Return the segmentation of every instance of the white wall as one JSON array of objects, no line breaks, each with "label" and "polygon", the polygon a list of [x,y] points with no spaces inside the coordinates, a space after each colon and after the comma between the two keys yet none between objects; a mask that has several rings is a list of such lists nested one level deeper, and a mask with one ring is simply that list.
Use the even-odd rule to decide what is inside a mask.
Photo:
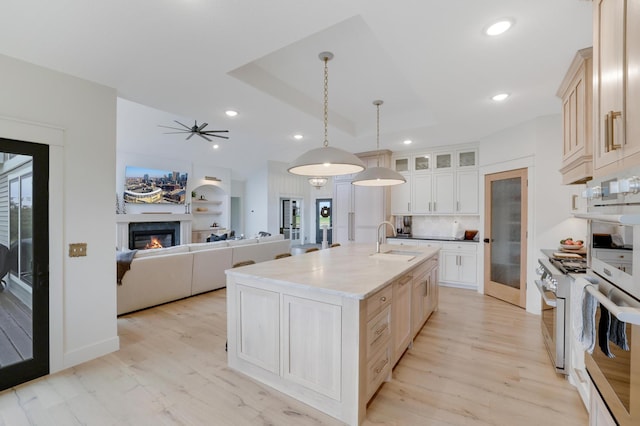
[{"label": "white wall", "polygon": [[[562,125],[560,113],[537,118],[505,130],[480,140],[480,175],[483,180],[485,174],[527,167],[529,180],[528,190],[529,194],[528,217],[529,217],[527,250],[527,311],[540,314],[541,305],[540,295],[533,282],[538,259],[542,256],[540,250],[544,248],[558,248],[559,240],[567,236],[582,237],[586,236],[586,224],[571,217],[571,195],[580,193],[582,185],[568,186],[562,185],[560,172],[562,141]],[[480,287],[482,291],[484,282],[482,261],[480,261]],[[481,212],[484,212],[484,183],[481,187]],[[484,223],[484,213],[480,223]],[[484,253],[480,249],[481,259]]]},{"label": "white wall", "polygon": [[[269,228],[269,220],[268,222],[269,208],[268,183],[269,177],[268,166],[265,162],[264,166],[257,170],[248,178],[245,184],[245,197],[243,205],[243,213],[245,228],[245,237],[251,237],[256,235],[261,231],[266,231],[275,234],[279,233],[278,229]],[[277,200],[270,200],[277,205]]]},{"label": "white wall", "polygon": [[[159,123],[171,124],[176,119],[186,123],[190,120],[172,114],[120,98],[117,99],[117,152],[115,182],[116,191],[121,197],[125,183],[125,166],[135,166],[188,173],[187,192],[187,202],[191,201],[189,195],[193,189],[203,185],[213,185],[221,189],[226,195],[221,209],[223,214],[212,219],[224,227],[228,227],[230,219],[230,205],[229,198],[232,190],[231,169],[213,165],[215,153],[209,149],[209,145],[197,139],[184,140],[183,135],[164,135],[162,128],[158,127]],[[147,205],[126,204],[127,213],[160,212],[185,213],[185,206],[165,204]],[[194,156],[192,149],[185,149],[184,144],[199,144],[208,150]],[[221,182],[216,182],[204,180],[205,175],[219,178]]]},{"label": "white wall", "polygon": [[[50,145],[50,351],[52,372],[86,361],[118,349],[116,314],[114,193],[116,144],[116,93],[113,89],[39,67],[0,55],[0,136]],[[66,254],[68,243],[87,242],[87,257],[69,258]]]}]

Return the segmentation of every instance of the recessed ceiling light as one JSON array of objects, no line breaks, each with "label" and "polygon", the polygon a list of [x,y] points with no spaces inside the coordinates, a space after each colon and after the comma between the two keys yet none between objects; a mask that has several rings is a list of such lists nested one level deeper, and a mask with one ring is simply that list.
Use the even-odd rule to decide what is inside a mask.
[{"label": "recessed ceiling light", "polygon": [[301,134],[295,134],[293,135],[294,139],[299,140],[303,139],[303,135]]},{"label": "recessed ceiling light", "polygon": [[218,144],[214,144],[213,147],[214,150],[219,148],[219,145]]},{"label": "recessed ceiling light", "polygon": [[238,115],[238,112],[234,110],[227,110],[226,109],[225,114],[230,117],[234,117]]},{"label": "recessed ceiling light", "polygon": [[499,93],[501,94],[497,94],[491,97],[491,99],[498,102],[506,100],[510,95],[507,93]]},{"label": "recessed ceiling light", "polygon": [[402,142],[406,145],[408,145],[412,143],[412,140],[407,140],[409,139],[405,140]]},{"label": "recessed ceiling light", "polygon": [[511,19],[502,19],[487,27],[484,32],[490,36],[496,36],[501,34],[505,32],[510,29],[513,25],[514,21]]}]

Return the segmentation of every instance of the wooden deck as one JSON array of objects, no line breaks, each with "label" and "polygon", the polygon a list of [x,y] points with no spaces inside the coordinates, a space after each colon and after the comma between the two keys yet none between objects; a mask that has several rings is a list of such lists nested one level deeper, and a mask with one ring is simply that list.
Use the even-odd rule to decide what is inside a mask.
[{"label": "wooden deck", "polygon": [[0,368],[13,364],[32,357],[32,315],[31,310],[7,290],[0,293]]},{"label": "wooden deck", "polygon": [[[120,351],[0,393],[0,425],[59,424],[63,425],[96,424],[228,425],[232,426],[277,425],[315,426],[343,424],[328,416],[228,368],[226,362],[226,292],[222,289],[118,318]],[[508,304],[472,291],[442,287],[440,310],[433,315],[393,371],[393,379],[383,385],[368,407],[364,426],[483,425],[577,425],[588,425],[588,416],[577,392],[564,377],[555,373],[545,349],[540,329],[540,317]]]}]

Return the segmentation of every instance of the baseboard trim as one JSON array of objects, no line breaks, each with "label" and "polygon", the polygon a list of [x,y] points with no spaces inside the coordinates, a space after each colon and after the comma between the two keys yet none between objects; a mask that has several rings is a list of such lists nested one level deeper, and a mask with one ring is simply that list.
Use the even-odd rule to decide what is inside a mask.
[{"label": "baseboard trim", "polygon": [[[63,357],[63,369],[69,368],[105,355],[112,352],[119,350],[119,337],[116,336],[69,352],[65,353]],[[56,371],[52,371],[49,373],[53,373]]]}]

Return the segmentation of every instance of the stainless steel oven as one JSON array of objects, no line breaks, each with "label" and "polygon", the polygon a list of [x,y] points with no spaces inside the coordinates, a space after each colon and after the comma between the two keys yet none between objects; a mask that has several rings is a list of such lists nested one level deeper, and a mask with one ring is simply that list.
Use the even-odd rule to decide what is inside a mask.
[{"label": "stainless steel oven", "polygon": [[[540,277],[535,283],[543,299],[543,306],[541,316],[541,328],[547,350],[557,373],[569,374],[570,335],[568,327],[570,323],[570,300],[571,278],[566,270],[562,270],[562,265],[554,262],[553,253],[542,250],[549,257],[539,259],[539,264],[536,271]],[[574,260],[573,265],[579,264],[585,267],[584,262],[578,262]]]},{"label": "stainless steel oven", "polygon": [[640,168],[635,167],[617,174],[589,182],[585,195],[589,198],[589,212],[575,216],[588,219],[587,256],[589,267],[586,277],[592,283],[583,283],[586,292],[597,300],[595,319],[595,346],[593,353],[585,355],[585,365],[592,382],[617,423],[623,426],[640,424],[640,185]]},{"label": "stainless steel oven", "polygon": [[[596,332],[595,347],[592,354],[586,354],[585,363],[588,373],[596,388],[617,423],[622,426],[640,425],[640,300],[631,296],[602,277],[590,271],[587,278],[594,284],[588,284],[584,289],[596,298],[598,305],[595,316]],[[618,321],[616,326],[611,325],[613,321]],[[611,341],[616,339],[618,344]]]}]

